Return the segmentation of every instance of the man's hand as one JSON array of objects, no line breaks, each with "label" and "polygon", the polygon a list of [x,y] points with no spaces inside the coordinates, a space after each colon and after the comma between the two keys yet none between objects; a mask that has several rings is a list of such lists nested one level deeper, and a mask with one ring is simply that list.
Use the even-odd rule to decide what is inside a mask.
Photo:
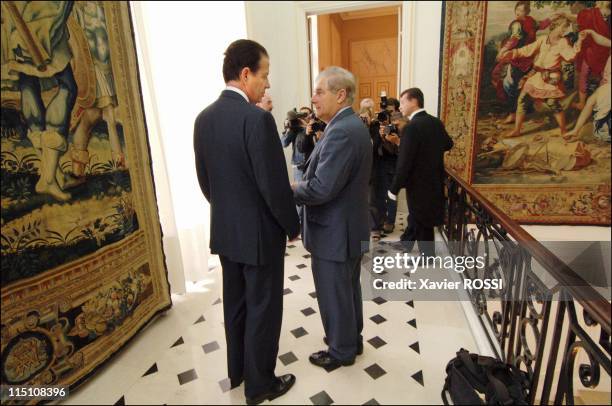
[{"label": "man's hand", "polygon": [[290,185],[292,191],[295,191],[297,187],[298,183],[296,182],[291,182]]},{"label": "man's hand", "polygon": [[379,134],[382,139],[384,139],[386,135],[385,131],[385,127],[384,125],[380,125],[379,130]]}]

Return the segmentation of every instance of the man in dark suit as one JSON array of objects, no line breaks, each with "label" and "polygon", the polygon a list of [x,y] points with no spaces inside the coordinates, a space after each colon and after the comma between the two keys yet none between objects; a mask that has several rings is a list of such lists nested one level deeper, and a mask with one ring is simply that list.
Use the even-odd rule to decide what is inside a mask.
[{"label": "man in dark suit", "polygon": [[273,116],[268,112],[255,106],[268,87],[269,58],[266,50],[258,43],[248,40],[239,40],[232,43],[225,52],[223,74],[227,87],[216,101],[198,115],[194,130],[194,147],[197,173],[201,190],[211,206],[211,252],[220,256],[223,272],[223,290],[224,318],[227,346],[228,372],[232,387],[238,387],[244,379],[247,403],[256,404],[280,396],[288,391],[296,379],[291,373],[277,378],[274,374],[282,319],[283,297],[284,258],[287,237],[293,241],[299,236],[299,222],[287,175],[287,167]]},{"label": "man in dark suit", "polygon": [[355,79],[351,73],[339,67],[330,67],[319,74],[312,100],[318,118],[327,123],[324,134],[309,158],[303,181],[293,185],[296,202],[304,206],[303,237],[305,247],[312,255],[311,263],[319,307],[325,333],[328,349],[310,355],[310,362],[326,369],[354,363],[356,355],[363,351],[362,335],[363,317],[360,278],[360,263],[363,253],[367,251],[369,239],[368,192],[372,160],[372,147],[368,131],[351,107],[355,91]]},{"label": "man in dark suit", "polygon": [[434,226],[442,224],[444,215],[444,152],[452,148],[453,142],[447,133],[443,124],[439,119],[428,114],[424,109],[424,97],[422,91],[417,88],[411,88],[401,92],[400,103],[400,111],[411,121],[403,128],[400,140],[400,147],[395,177],[389,191],[390,197],[395,198],[402,187],[406,188],[409,215],[408,225],[399,239],[407,244],[404,248],[411,252],[416,240],[420,250],[426,256],[435,256],[434,231]]}]

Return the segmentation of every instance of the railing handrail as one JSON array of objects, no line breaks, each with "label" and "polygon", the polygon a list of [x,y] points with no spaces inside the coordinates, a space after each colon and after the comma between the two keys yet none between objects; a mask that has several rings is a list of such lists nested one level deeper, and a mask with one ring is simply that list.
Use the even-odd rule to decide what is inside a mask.
[{"label": "railing handrail", "polygon": [[530,254],[548,272],[553,276],[588,313],[590,317],[594,320],[609,334],[611,333],[611,311],[610,302],[606,299],[565,263],[538,241],[515,221],[488,200],[474,188],[458,176],[453,170],[446,168],[447,174],[452,178],[476,201],[518,242],[528,242],[523,246]]}]

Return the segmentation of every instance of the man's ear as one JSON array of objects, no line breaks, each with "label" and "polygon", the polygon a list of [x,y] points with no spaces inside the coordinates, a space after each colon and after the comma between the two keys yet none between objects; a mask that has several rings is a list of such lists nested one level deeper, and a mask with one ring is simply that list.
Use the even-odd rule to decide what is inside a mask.
[{"label": "man's ear", "polygon": [[340,104],[344,103],[347,97],[346,93],[346,89],[340,89],[338,92],[338,103]]},{"label": "man's ear", "polygon": [[250,73],[250,68],[246,67],[245,67],[241,70],[240,75],[240,81],[246,81],[249,71]]}]

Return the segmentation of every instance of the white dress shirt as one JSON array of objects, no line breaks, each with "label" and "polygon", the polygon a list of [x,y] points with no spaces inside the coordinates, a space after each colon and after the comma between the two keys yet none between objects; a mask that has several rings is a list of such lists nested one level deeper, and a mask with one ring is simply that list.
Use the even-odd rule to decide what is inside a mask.
[{"label": "white dress shirt", "polygon": [[240,89],[233,86],[227,86],[225,90],[228,90],[233,91],[239,94],[249,103],[251,103],[250,102],[247,95]]}]

